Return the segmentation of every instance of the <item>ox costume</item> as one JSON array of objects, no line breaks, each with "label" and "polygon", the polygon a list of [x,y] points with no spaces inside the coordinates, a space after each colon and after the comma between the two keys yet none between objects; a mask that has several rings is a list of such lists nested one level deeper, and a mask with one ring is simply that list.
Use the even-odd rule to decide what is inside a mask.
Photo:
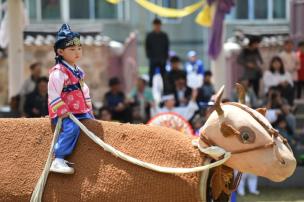
[{"label": "ox costume", "polygon": [[[57,54],[57,49],[63,49],[72,46],[80,46],[80,34],[71,31],[69,25],[63,24],[57,35],[57,39],[54,48],[56,55],[56,65],[51,68],[50,72],[48,87],[48,92],[49,98],[48,103],[49,115],[53,125],[57,123],[59,117],[67,113],[73,113],[78,120],[86,119],[93,119],[92,110],[92,106],[88,87],[84,82],[84,72],[79,66],[72,66],[65,61],[63,57]],[[50,169],[53,172],[68,174],[73,174],[75,170],[71,167],[69,167],[64,159],[67,155],[71,154],[77,142],[80,133],[80,129],[69,117],[62,119],[62,130],[55,145],[54,153],[55,157]]]}]

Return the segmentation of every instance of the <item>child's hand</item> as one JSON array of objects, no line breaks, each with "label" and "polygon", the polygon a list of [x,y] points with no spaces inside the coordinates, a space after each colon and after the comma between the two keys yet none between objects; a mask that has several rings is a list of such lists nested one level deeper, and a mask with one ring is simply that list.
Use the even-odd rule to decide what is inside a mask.
[{"label": "child's hand", "polygon": [[69,117],[70,113],[71,112],[68,112],[64,114],[59,117],[63,119]]}]

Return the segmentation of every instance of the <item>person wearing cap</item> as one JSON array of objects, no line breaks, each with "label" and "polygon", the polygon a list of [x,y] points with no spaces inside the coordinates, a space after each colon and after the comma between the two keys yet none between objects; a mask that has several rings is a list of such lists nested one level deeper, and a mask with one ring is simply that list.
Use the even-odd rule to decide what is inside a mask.
[{"label": "person wearing cap", "polygon": [[91,100],[88,87],[84,81],[84,71],[75,63],[82,57],[82,47],[80,41],[80,33],[72,32],[68,24],[63,24],[57,34],[56,43],[55,41],[54,49],[56,56],[56,63],[54,67],[52,67],[49,73],[48,92],[49,97],[48,100],[48,104],[49,116],[53,125],[56,125],[59,117],[62,118],[62,130],[59,135],[54,150],[55,158],[51,165],[50,171],[65,174],[74,174],[74,169],[68,165],[68,162],[64,159],[73,152],[80,134],[80,128],[68,117],[71,112],[78,120],[87,119],[93,119]]},{"label": "person wearing cap", "polygon": [[196,51],[192,50],[187,53],[187,58],[188,60],[185,65],[185,69],[187,73],[187,85],[192,88],[198,88],[202,86],[204,74],[205,72],[203,62],[197,58],[197,54]]},{"label": "person wearing cap", "polygon": [[151,109],[151,111],[152,117],[160,113],[173,112],[174,112],[180,115],[186,119],[186,120],[190,120],[198,109],[199,109],[196,100],[198,91],[195,89],[192,90],[192,95],[191,99],[188,104],[189,105],[183,106],[175,107],[175,98],[174,94],[168,94],[163,96],[162,99],[164,106],[160,108],[156,106]]},{"label": "person wearing cap", "polygon": [[145,44],[145,48],[147,57],[149,61],[149,85],[152,86],[152,82],[153,76],[154,75],[157,68],[159,68],[163,79],[166,71],[165,67],[168,58],[169,50],[169,39],[166,33],[161,30],[161,26],[162,24],[160,19],[157,18],[153,20],[153,31],[149,32],[146,37]]},{"label": "person wearing cap", "polygon": [[198,74],[204,75],[204,66],[202,61],[197,58],[197,54],[196,51],[192,50],[187,53],[188,62],[187,60],[185,67],[185,68],[187,72],[187,73],[194,72]]}]

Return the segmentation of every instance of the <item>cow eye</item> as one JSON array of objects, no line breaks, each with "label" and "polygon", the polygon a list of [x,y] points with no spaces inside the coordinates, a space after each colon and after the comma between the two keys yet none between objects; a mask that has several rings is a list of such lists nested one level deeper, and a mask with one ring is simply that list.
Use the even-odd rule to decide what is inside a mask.
[{"label": "cow eye", "polygon": [[250,144],[254,142],[255,140],[255,134],[250,128],[246,127],[241,127],[239,130],[240,134],[239,138],[242,143],[246,144]]}]

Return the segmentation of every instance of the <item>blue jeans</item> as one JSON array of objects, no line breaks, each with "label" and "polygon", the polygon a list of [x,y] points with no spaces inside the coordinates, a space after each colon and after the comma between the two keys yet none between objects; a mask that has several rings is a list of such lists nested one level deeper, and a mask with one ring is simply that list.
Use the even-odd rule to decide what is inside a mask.
[{"label": "blue jeans", "polygon": [[[65,157],[66,156],[71,154],[75,147],[80,134],[80,129],[71,119],[67,117],[62,120],[62,129],[58,137],[54,150],[55,158],[60,158],[64,159]],[[83,114],[77,114],[73,115],[79,120],[88,119],[94,119],[94,117],[90,114],[92,113],[85,113]],[[59,117],[55,117],[57,118],[52,119],[52,124],[56,125]]]}]

